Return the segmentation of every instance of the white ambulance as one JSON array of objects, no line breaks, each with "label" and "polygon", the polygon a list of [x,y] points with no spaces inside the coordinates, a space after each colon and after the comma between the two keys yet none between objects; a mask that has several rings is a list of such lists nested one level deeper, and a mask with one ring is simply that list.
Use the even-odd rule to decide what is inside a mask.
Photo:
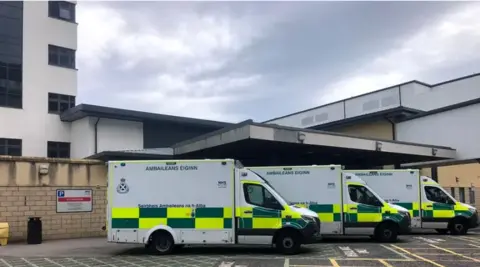
[{"label": "white ambulance", "polygon": [[145,244],[148,249],[157,254],[167,254],[172,252],[174,248],[186,245],[233,245],[237,244],[266,245],[275,245],[282,253],[291,254],[298,252],[301,244],[318,239],[320,224],[317,214],[307,209],[292,206],[262,178],[230,159],[220,160],[169,160],[147,161],[108,161],[108,197],[107,216],[108,242]]},{"label": "white ambulance", "polygon": [[445,233],[449,232],[455,235],[466,234],[469,229],[479,226],[479,219],[477,209],[467,204],[458,201],[442,188],[439,184],[429,177],[421,176],[419,170],[383,170],[348,170],[361,178],[382,197],[387,201],[391,203],[408,209],[412,217],[412,229],[435,229],[440,233]]},{"label": "white ambulance", "polygon": [[389,205],[373,190],[369,187],[359,178],[353,174],[343,173],[341,165],[317,166],[311,166],[250,167],[248,168],[261,176],[279,192],[292,202],[290,204],[305,207],[317,213],[322,223],[321,236],[334,235],[364,235],[371,236],[382,242],[392,242],[396,240],[398,235],[409,232],[410,224],[409,211],[401,207]]}]

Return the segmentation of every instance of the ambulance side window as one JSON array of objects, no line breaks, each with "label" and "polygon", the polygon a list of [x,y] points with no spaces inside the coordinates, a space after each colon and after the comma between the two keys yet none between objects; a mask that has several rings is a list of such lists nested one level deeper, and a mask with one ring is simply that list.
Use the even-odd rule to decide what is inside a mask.
[{"label": "ambulance side window", "polygon": [[454,205],[455,204],[448,195],[443,192],[440,188],[432,186],[425,186],[425,194],[426,198],[430,201],[439,203],[448,204]]},{"label": "ambulance side window", "polygon": [[266,188],[259,184],[255,184],[243,183],[244,194],[246,202],[252,205],[272,209],[283,210],[283,208],[280,204],[275,198]]},{"label": "ambulance side window", "polygon": [[376,196],[369,191],[366,187],[358,185],[348,185],[349,196],[350,196],[351,201],[362,204],[374,206],[383,206],[383,204],[378,200]]}]

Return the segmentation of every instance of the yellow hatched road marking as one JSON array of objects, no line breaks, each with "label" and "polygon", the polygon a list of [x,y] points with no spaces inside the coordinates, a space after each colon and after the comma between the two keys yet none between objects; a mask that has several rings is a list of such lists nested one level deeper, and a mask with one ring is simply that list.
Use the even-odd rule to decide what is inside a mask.
[{"label": "yellow hatched road marking", "polygon": [[432,244],[429,244],[430,246],[438,249],[449,253],[453,255],[461,257],[467,259],[477,262],[480,262],[480,260],[478,259],[477,259],[470,257],[464,255],[453,251],[451,250],[439,247]]},{"label": "yellow hatched road marking", "polygon": [[388,263],[384,260],[377,260],[385,266],[388,267],[394,267]]},{"label": "yellow hatched road marking", "polygon": [[438,267],[446,267],[443,265],[439,264],[434,261],[427,259],[414,253],[408,251],[402,248],[395,245],[391,245],[392,247],[405,253],[416,258],[429,263]]},{"label": "yellow hatched road marking", "polygon": [[339,267],[341,266],[337,263],[335,259],[329,259],[329,260],[333,267]]}]

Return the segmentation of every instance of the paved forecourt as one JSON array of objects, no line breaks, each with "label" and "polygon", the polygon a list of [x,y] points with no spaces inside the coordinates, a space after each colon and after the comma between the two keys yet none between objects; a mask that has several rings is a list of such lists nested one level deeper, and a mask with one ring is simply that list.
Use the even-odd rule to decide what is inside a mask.
[{"label": "paved forecourt", "polygon": [[413,266],[417,267],[430,266],[444,267],[449,266],[455,267],[480,266],[480,234],[470,234],[465,236],[433,235],[404,235],[399,242],[392,244],[382,244],[376,243],[367,238],[344,238],[326,239],[321,243],[305,246],[302,252],[298,255],[286,256],[280,255],[270,248],[261,247],[257,248],[245,247],[187,247],[170,256],[152,256],[147,254],[142,246],[113,244],[106,243],[104,238],[91,239],[48,241],[40,245],[34,245],[12,244],[5,247],[0,247],[0,267],[53,267],[87,267],[91,266],[100,267],[140,266],[149,267],[159,266],[198,267],[250,267],[256,266],[275,267],[279,266],[290,267],[311,267],[332,266],[336,267],[359,266],[376,266],[399,267]]}]

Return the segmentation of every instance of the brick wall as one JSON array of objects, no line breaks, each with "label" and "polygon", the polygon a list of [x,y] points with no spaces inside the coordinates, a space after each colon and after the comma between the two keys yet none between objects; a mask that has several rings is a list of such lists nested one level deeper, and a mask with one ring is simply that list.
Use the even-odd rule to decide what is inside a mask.
[{"label": "brick wall", "polygon": [[[84,237],[105,236],[106,234],[101,228],[105,225],[106,217],[106,187],[40,187],[0,187],[0,221],[8,222],[10,226],[10,241],[21,240],[25,240],[27,235],[27,223],[29,217],[41,217],[43,229],[43,239],[54,239]],[[93,212],[71,213],[56,213],[56,189],[93,189]]]},{"label": "brick wall", "polygon": [[[53,159],[42,158],[10,157],[0,156],[0,222],[8,222],[10,227],[10,236],[9,241],[15,241],[26,240],[28,217],[42,217],[43,239],[53,239],[106,236],[106,232],[101,229],[106,223],[106,190],[107,168],[103,162],[87,160]],[[93,189],[93,212],[65,213],[56,213],[56,193],[56,189]]]}]

